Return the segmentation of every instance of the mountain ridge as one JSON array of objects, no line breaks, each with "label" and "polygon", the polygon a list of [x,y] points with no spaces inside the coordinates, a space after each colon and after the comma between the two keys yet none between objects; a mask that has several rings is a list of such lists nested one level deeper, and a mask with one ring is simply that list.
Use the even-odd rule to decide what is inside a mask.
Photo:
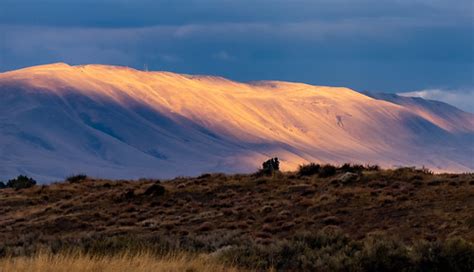
[{"label": "mountain ridge", "polygon": [[344,87],[329,87],[279,81],[237,82],[220,77],[185,75],[168,72],[146,72],[126,67],[102,65],[87,65],[71,66],[61,63],[50,65],[36,66],[0,74],[1,112],[4,117],[0,119],[0,139],[4,144],[0,150],[0,159],[4,166],[0,170],[0,178],[8,178],[18,173],[27,174],[49,180],[80,172],[107,178],[135,178],[147,176],[167,177],[198,174],[202,172],[246,172],[255,170],[261,161],[272,156],[280,157],[286,170],[295,169],[298,164],[310,161],[336,163],[351,162],[380,164],[386,167],[401,165],[427,166],[436,171],[466,172],[474,170],[473,153],[474,115],[436,104],[414,103],[402,98],[363,94]]}]

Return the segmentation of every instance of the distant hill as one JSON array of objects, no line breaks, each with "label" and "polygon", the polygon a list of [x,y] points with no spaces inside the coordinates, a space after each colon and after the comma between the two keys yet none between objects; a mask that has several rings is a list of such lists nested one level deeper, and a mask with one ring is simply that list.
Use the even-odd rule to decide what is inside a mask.
[{"label": "distant hill", "polygon": [[65,64],[50,64],[0,74],[0,179],[6,179],[19,174],[27,174],[44,182],[83,172],[93,176],[109,178],[168,177],[179,175],[193,175],[205,172],[247,172],[256,170],[259,161],[278,155],[285,170],[295,169],[298,164],[309,161],[339,163],[350,161],[360,163],[378,163],[385,167],[404,165],[426,166],[436,171],[466,172],[474,170],[474,115],[442,103],[392,95],[364,94],[345,88],[314,86],[298,83],[267,81],[247,83],[234,82],[220,77],[183,75],[165,72],[145,72],[123,67],[96,65],[72,66]]}]

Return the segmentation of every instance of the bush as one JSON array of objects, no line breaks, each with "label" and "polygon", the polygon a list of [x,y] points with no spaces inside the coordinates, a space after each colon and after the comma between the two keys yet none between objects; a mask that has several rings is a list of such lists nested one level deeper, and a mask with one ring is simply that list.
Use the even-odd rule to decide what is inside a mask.
[{"label": "bush", "polygon": [[[303,231],[279,240],[274,240],[268,244],[263,244],[254,239],[240,239],[239,232],[220,234],[210,232],[205,234],[185,236],[160,235],[155,233],[131,234],[125,233],[107,237],[96,232],[81,238],[64,238],[54,237],[46,244],[33,244],[25,242],[18,248],[18,244],[3,246],[0,241],[0,256],[18,256],[29,255],[42,250],[49,250],[54,253],[63,252],[75,252],[97,256],[110,256],[127,254],[132,256],[147,252],[161,256],[180,252],[203,253],[211,253],[212,258],[219,260],[226,264],[253,271],[305,271],[422,271],[471,271],[474,266],[474,243],[458,238],[453,238],[446,240],[432,242],[424,241],[414,241],[414,245],[405,243],[398,239],[381,234],[373,234],[360,239],[355,239],[336,227],[326,227],[317,231]],[[203,223],[200,227],[200,231],[212,230],[213,226],[208,223]]]},{"label": "bush", "polygon": [[310,164],[302,165],[299,166],[298,175],[301,176],[311,176],[319,173],[321,167],[319,164],[311,163]]},{"label": "bush", "polygon": [[33,179],[23,175],[19,175],[17,178],[9,180],[7,184],[6,185],[7,187],[12,188],[16,190],[33,187],[34,186],[36,185],[36,181]]},{"label": "bush", "polygon": [[392,272],[401,271],[405,271],[414,266],[409,256],[408,247],[401,243],[393,239],[388,239],[385,237],[371,237],[364,241],[363,248],[360,253],[357,262],[357,266],[363,271],[394,271]]},{"label": "bush", "polygon": [[430,243],[426,242],[420,242],[414,246],[414,258],[420,271],[470,271],[474,266],[474,244],[466,241],[460,238],[452,238],[442,242],[438,241]]},{"label": "bush", "polygon": [[219,259],[225,263],[229,263],[236,264],[241,267],[259,271],[265,271],[272,268],[278,271],[351,271],[350,266],[351,262],[355,262],[355,253],[361,248],[360,243],[351,240],[340,232],[336,230],[323,230],[316,232],[304,232],[284,240],[274,242],[269,245],[262,245],[252,241],[247,242],[230,248],[220,254]]},{"label": "bush", "polygon": [[66,180],[71,183],[76,183],[87,179],[88,178],[87,175],[83,174],[79,174],[77,175],[69,176]]},{"label": "bush", "polygon": [[203,173],[205,174],[201,174],[201,175],[196,178],[198,179],[205,179],[210,178],[213,176],[209,173]]},{"label": "bush", "polygon": [[378,165],[374,165],[368,164],[365,166],[366,170],[371,171],[378,171],[380,170],[380,166]]},{"label": "bush", "polygon": [[156,196],[160,196],[164,194],[165,192],[165,188],[161,185],[159,183],[155,183],[148,188],[146,190],[144,193],[145,195]]},{"label": "bush", "polygon": [[396,176],[405,176],[414,174],[418,174],[433,175],[433,172],[429,169],[424,167],[420,168],[412,167],[401,167],[394,170],[395,177]]},{"label": "bush", "polygon": [[365,168],[364,166],[359,164],[355,164],[345,163],[339,169],[343,172],[360,173],[364,170],[365,170]]},{"label": "bush", "polygon": [[252,241],[247,241],[238,245],[228,248],[219,254],[218,258],[225,263],[236,264],[241,267],[263,271],[272,268],[278,271],[420,271],[470,271],[474,265],[474,244],[459,238],[435,242],[419,242],[414,247],[406,244],[394,238],[383,235],[377,235],[359,240],[354,240],[337,229],[328,228],[315,232],[304,232],[280,241],[276,241],[265,246]]},{"label": "bush", "polygon": [[323,166],[322,166],[319,172],[319,176],[322,177],[328,177],[332,176],[336,174],[336,167],[332,165],[328,164],[327,164]]},{"label": "bush", "polygon": [[0,181],[0,189],[3,189],[7,188],[6,184],[4,182]]},{"label": "bush", "polygon": [[277,157],[273,158],[272,158],[266,161],[262,164],[262,168],[263,169],[259,170],[259,174],[268,175],[272,175],[274,172],[279,171],[279,161]]}]

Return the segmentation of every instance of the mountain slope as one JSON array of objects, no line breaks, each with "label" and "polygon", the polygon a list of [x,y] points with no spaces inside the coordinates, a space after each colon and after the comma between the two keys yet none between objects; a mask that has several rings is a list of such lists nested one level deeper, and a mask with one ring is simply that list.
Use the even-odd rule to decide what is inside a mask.
[{"label": "mountain slope", "polygon": [[405,165],[423,165],[438,171],[470,171],[474,168],[473,155],[474,116],[450,107],[440,110],[434,105],[425,105],[423,101],[419,103],[403,103],[384,98],[389,101],[373,98],[346,88],[320,87],[297,83],[269,81],[244,84],[218,77],[182,75],[164,72],[145,72],[123,67],[97,65],[71,66],[64,64],[54,64],[28,68],[0,74],[0,179],[23,173],[45,180],[60,178],[73,173],[85,172],[91,175],[112,178],[133,178],[149,176],[165,177],[196,174],[211,171],[254,171],[260,162],[270,156],[280,156],[286,169],[291,169],[306,161],[340,163],[348,161],[364,163],[377,163],[384,166]]}]

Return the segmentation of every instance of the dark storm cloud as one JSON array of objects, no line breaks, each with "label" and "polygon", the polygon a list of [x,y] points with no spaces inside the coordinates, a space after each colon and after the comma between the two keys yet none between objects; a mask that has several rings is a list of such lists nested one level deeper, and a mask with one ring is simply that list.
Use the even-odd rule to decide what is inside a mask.
[{"label": "dark storm cloud", "polygon": [[473,5],[471,1],[408,0],[404,1],[355,1],[333,0],[322,1],[240,0],[165,1],[99,0],[0,0],[0,71],[44,63],[63,61],[71,64],[98,63],[124,65],[140,68],[145,64],[151,69],[188,73],[217,74],[239,80],[274,79],[300,81],[317,84],[347,86],[361,90],[390,91],[396,92],[430,89],[473,89]]},{"label": "dark storm cloud", "polygon": [[2,0],[1,6],[4,13],[0,22],[5,23],[44,25],[113,27],[135,27],[162,24],[183,24],[225,22],[269,22],[276,23],[306,21],[315,19],[324,20],[333,20],[357,17],[424,17],[435,16],[439,20],[449,19],[453,20],[468,19],[472,7],[469,1],[463,0],[454,2],[449,1],[429,0],[420,1],[412,0],[399,1],[369,0],[356,1],[350,0],[261,0],[257,1],[253,0],[135,0]]}]

